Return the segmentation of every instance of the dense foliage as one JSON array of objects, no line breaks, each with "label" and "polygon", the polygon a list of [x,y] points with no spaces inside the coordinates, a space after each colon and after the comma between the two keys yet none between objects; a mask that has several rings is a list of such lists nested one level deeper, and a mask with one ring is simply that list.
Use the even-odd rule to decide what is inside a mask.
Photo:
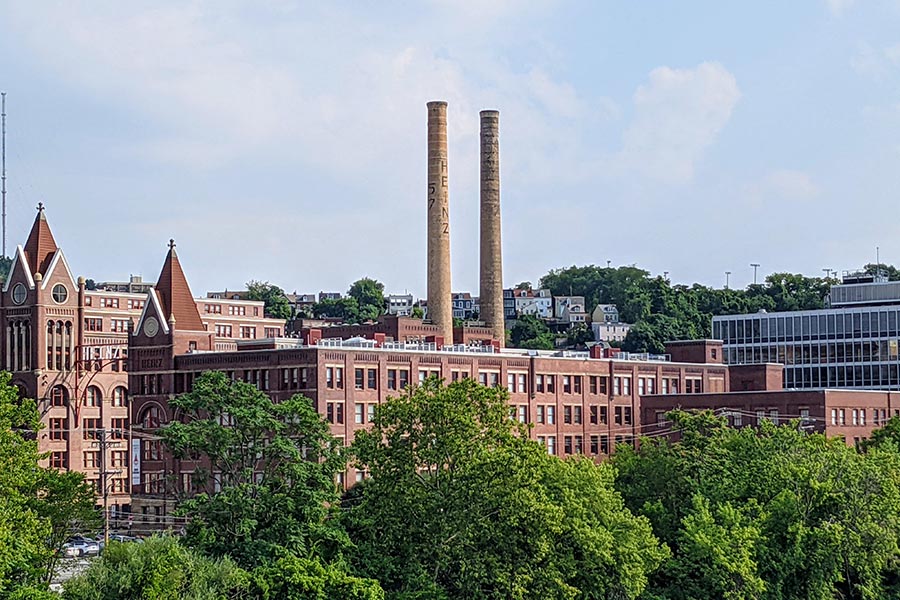
[{"label": "dense foliage", "polygon": [[206,372],[195,380],[192,391],[170,401],[170,406],[183,416],[163,427],[159,434],[176,457],[201,459],[194,476],[202,491],[180,502],[179,511],[189,518],[186,539],[188,544],[211,556],[230,556],[243,566],[255,566],[286,551],[304,556],[314,548],[321,552],[336,553],[346,539],[329,518],[329,505],[338,499],[334,476],[345,468],[340,442],[329,434],[328,425],[316,412],[308,399],[298,395],[276,404],[254,385],[229,379],[223,372]]},{"label": "dense foliage", "polygon": [[315,317],[321,318],[325,317],[338,318],[347,323],[355,324],[377,319],[385,312],[384,285],[376,280],[368,278],[362,278],[351,285],[346,296],[338,299],[324,298],[313,306],[312,311]]},{"label": "dense foliage", "polygon": [[37,450],[37,434],[41,427],[39,415],[34,400],[18,398],[18,388],[10,384],[10,375],[4,371],[0,375],[0,489],[0,598],[43,598],[61,545],[70,534],[92,526],[98,521],[92,491],[81,474],[69,473],[63,474],[39,466],[40,455]]},{"label": "dense foliage", "polygon": [[798,310],[822,308],[829,287],[836,280],[785,273],[773,273],[761,284],[750,285],[745,289],[717,289],[694,283],[690,286],[679,284],[673,285],[664,277],[651,277],[650,272],[634,267],[607,268],[590,265],[553,270],[541,279],[541,287],[549,289],[553,295],[579,295],[585,297],[586,310],[590,311],[599,303],[616,304],[622,321],[633,324],[623,345],[626,351],[660,353],[664,351],[663,342],[670,340],[705,338],[711,336],[711,318],[715,315],[750,313],[761,310],[774,311]]},{"label": "dense foliage", "polygon": [[875,447],[866,454],[846,445],[843,439],[805,433],[794,424],[778,427],[765,421],[760,428],[729,429],[723,419],[704,414],[671,413],[669,418],[682,433],[682,440],[673,444],[662,439],[644,440],[639,451],[620,447],[612,462],[620,473],[616,485],[631,510],[651,520],[655,535],[673,551],[670,559],[654,575],[646,597],[671,600],[734,598],[758,598],[786,600],[847,598],[870,599],[896,597],[900,591],[900,458],[895,445],[885,452]]},{"label": "dense foliage", "polygon": [[289,321],[294,318],[293,309],[283,289],[266,281],[260,281],[252,280],[246,283],[248,294],[250,300],[264,301],[265,315],[274,318],[282,319]]},{"label": "dense foliage", "polygon": [[379,580],[391,598],[636,598],[644,588],[649,575],[667,554],[652,536],[646,520],[632,516],[613,487],[614,471],[608,466],[598,466],[586,459],[562,461],[550,456],[540,444],[527,439],[525,427],[509,418],[508,394],[500,388],[487,388],[467,379],[444,386],[440,380],[432,379],[379,407],[371,430],[358,433],[352,451],[359,466],[368,470],[370,478],[352,490],[344,500],[346,527],[357,548],[352,561],[361,573]]}]

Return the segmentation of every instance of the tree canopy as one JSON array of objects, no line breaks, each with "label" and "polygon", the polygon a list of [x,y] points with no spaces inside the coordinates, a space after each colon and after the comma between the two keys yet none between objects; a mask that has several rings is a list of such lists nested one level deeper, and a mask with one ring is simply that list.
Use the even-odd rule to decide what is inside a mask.
[{"label": "tree canopy", "polygon": [[266,281],[251,280],[246,284],[248,292],[248,298],[252,300],[263,301],[266,315],[273,318],[284,319],[289,322],[294,316],[292,306],[283,289]]},{"label": "tree canopy", "polygon": [[509,418],[508,396],[504,389],[483,387],[468,379],[446,385],[433,378],[378,407],[371,430],[358,432],[351,450],[356,464],[371,476],[345,495],[343,517],[355,548],[351,561],[362,574],[379,580],[391,598],[637,598],[651,573],[667,554],[651,535],[648,522],[629,513],[613,488],[614,470],[586,459],[563,461],[549,455],[539,443],[527,439],[525,426]]},{"label": "tree canopy", "polygon": [[385,309],[384,288],[383,284],[373,279],[365,277],[356,281],[349,287],[348,296],[356,300],[358,307],[358,317],[360,321],[375,320],[384,313]]}]

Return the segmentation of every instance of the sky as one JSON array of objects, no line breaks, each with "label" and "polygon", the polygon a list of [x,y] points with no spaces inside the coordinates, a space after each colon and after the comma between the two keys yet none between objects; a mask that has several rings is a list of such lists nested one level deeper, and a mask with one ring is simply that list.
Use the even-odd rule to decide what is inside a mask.
[{"label": "sky", "polygon": [[752,263],[760,263],[759,276],[788,270],[818,277],[824,268],[842,271],[874,262],[877,246],[883,263],[900,264],[898,220],[900,185],[900,0],[811,0],[735,2],[625,2],[610,0],[429,0],[396,2],[194,1],[5,1],[0,29],[0,89],[7,92],[8,253],[24,242],[40,201],[75,274],[98,280],[155,279],[172,237],[195,295],[264,279],[294,292],[344,291],[360,276],[382,280],[387,292],[425,294],[426,102],[448,100],[450,220],[453,290],[478,292],[478,111],[500,110],[501,195],[505,285],[537,280],[551,269],[583,264],[635,265],[678,282],[712,285],[742,287],[753,281]]}]

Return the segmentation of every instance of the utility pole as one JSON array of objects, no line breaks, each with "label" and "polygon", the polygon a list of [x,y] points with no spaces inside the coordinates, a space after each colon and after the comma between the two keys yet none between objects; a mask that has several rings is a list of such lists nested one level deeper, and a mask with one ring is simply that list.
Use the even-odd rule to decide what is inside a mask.
[{"label": "utility pole", "polygon": [[2,187],[0,187],[0,194],[2,194],[2,253],[3,257],[7,256],[6,247],[7,236],[6,221],[7,212],[6,207],[6,119],[5,102],[6,92],[0,94],[0,106],[0,120],[2,120],[2,134],[0,134],[2,138],[2,173],[0,173],[0,177],[2,177]]},{"label": "utility pole", "polygon": [[95,441],[92,442],[92,447],[99,449],[100,455],[100,481],[103,499],[104,537],[104,547],[108,545],[109,541],[109,516],[108,497],[109,493],[108,484],[108,475],[117,474],[121,472],[120,470],[109,470],[107,467],[107,451],[108,449],[121,447],[121,442],[112,440],[107,429],[97,429],[95,432]]},{"label": "utility pole", "polygon": [[753,269],[754,271],[753,282],[755,286],[757,283],[757,270],[760,266],[760,264],[758,263],[752,263],[750,265]]},{"label": "utility pole", "polygon": [[725,271],[726,279],[725,285],[725,289],[729,289],[729,280],[731,272],[732,271]]}]

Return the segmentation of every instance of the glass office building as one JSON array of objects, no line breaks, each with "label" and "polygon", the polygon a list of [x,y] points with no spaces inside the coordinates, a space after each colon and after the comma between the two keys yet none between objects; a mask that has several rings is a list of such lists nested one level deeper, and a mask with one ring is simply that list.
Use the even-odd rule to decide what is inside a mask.
[{"label": "glass office building", "polygon": [[784,364],[784,388],[854,388],[900,390],[900,357],[897,352],[900,334],[900,283],[844,276],[844,284],[832,286],[828,309],[817,310],[720,316],[713,318],[713,337],[722,341],[726,364],[754,364],[771,362]]}]

